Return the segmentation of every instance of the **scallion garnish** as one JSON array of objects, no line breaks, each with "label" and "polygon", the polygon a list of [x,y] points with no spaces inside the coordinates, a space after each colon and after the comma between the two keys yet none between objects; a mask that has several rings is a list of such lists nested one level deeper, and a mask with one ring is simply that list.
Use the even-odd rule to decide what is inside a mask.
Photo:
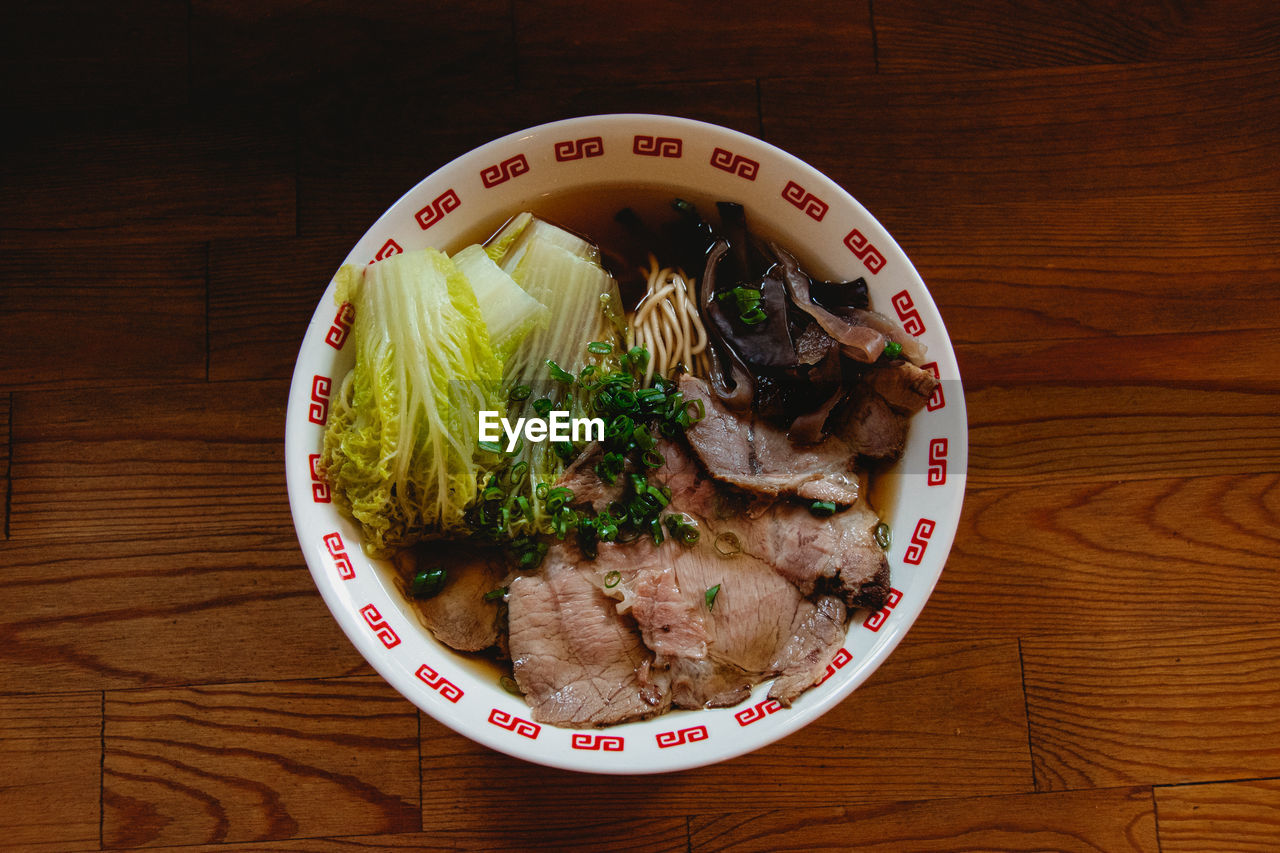
[{"label": "scallion garnish", "polygon": [[725,532],[718,535],[714,543],[717,553],[724,557],[734,557],[741,553],[742,550],[740,541],[736,534],[729,532]]},{"label": "scallion garnish", "polygon": [[810,506],[810,511],[814,516],[824,517],[832,515],[836,512],[837,508],[836,503],[829,501],[813,501]]},{"label": "scallion garnish", "polygon": [[891,530],[889,525],[883,522],[879,522],[874,529],[873,533],[875,540],[882,550],[888,551],[891,546]]},{"label": "scallion garnish", "polygon": [[767,315],[763,308],[762,291],[758,289],[741,286],[737,286],[729,290],[721,292],[716,295],[717,301],[723,301],[731,298],[735,301],[738,312],[738,319],[746,325],[756,325],[763,322],[767,319]]},{"label": "scallion garnish", "polygon": [[570,384],[575,381],[575,377],[552,360],[547,360],[548,371],[552,379],[559,382]]},{"label": "scallion garnish", "polygon": [[414,598],[421,599],[431,598],[440,593],[444,586],[447,579],[447,573],[443,568],[435,567],[417,572],[410,582],[410,593]]},{"label": "scallion garnish", "polygon": [[704,600],[709,611],[713,609],[717,597],[721,588],[721,584],[717,584],[714,586],[707,589],[704,595]]},{"label": "scallion garnish", "polygon": [[612,589],[616,587],[621,582],[621,573],[615,570],[606,574],[604,581],[605,588]]},{"label": "scallion garnish", "polygon": [[612,344],[600,341],[588,343],[587,350],[594,354],[605,355],[612,354],[613,350]]},{"label": "scallion garnish", "polygon": [[890,360],[899,358],[903,350],[902,344],[895,341],[890,341],[886,343],[882,356]]},{"label": "scallion garnish", "polygon": [[500,587],[486,593],[483,598],[487,603],[502,598],[507,594],[508,590],[506,587]]}]

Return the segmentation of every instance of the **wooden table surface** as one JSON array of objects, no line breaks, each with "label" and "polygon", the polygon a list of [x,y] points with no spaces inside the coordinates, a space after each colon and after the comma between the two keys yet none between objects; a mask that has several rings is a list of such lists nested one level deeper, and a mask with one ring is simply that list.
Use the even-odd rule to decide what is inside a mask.
[{"label": "wooden table surface", "polygon": [[[19,850],[625,849],[634,851],[747,849],[1276,851],[1280,845],[1280,6],[1270,0],[1024,0],[859,0],[829,3],[517,0],[279,3],[149,0],[122,5],[55,0],[0,12],[0,467],[4,539],[0,544],[0,847]],[[661,777],[605,778],[543,769],[485,750],[421,714],[377,677],[336,627],[305,570],[286,503],[282,431],[288,376],[310,313],[336,265],[381,210],[436,166],[494,136],[557,117],[645,110],[702,118],[761,136],[824,169],[877,215],[913,259],[940,305],[958,350],[970,416],[969,489],[957,542],[936,593],[898,652],[843,705],[785,741],[718,766]]]}]

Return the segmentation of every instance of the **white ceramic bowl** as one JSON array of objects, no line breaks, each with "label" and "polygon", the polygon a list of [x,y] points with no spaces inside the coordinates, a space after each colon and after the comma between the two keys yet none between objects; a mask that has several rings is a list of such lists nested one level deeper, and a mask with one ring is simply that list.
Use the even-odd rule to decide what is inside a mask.
[{"label": "white ceramic bowl", "polygon": [[398,200],[355,245],[345,262],[363,264],[391,253],[430,246],[454,250],[458,241],[555,195],[581,187],[653,187],[688,198],[735,200],[745,204],[753,229],[794,250],[813,274],[833,279],[867,278],[874,308],[895,317],[928,348],[930,365],[944,381],[942,391],[912,420],[907,447],[896,471],[898,496],[886,520],[893,529],[891,603],[878,613],[856,613],[827,678],[785,710],[767,698],[767,682],[746,702],[728,709],[681,711],[602,730],[576,731],[533,723],[528,706],[485,673],[433,639],[399,595],[387,566],[364,556],[357,526],[337,510],[315,472],[330,393],[353,363],[353,352],[344,346],[349,320],[335,302],[332,282],[320,299],[300,349],[290,391],[286,429],[286,462],[289,499],[301,548],[321,594],[348,637],[381,675],[424,712],[479,743],[531,762],[580,771],[603,773],[655,773],[709,764],[749,752],[797,730],[843,701],[888,656],[918,616],[937,582],[956,532],[964,492],[968,426],[955,356],[938,310],[909,259],[876,220],[840,186],[804,162],[756,138],[710,124],[669,116],[621,114],[568,119],[514,133],[475,149],[438,169]]}]

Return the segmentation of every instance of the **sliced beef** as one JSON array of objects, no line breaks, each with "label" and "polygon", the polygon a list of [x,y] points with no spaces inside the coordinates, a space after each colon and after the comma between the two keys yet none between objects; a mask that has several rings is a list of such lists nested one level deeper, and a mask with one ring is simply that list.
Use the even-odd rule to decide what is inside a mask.
[{"label": "sliced beef", "polygon": [[845,639],[847,610],[843,601],[835,596],[822,596],[813,602],[806,600],[798,610],[790,632],[790,638],[773,663],[773,667],[781,673],[770,688],[769,696],[786,706],[820,679]]},{"label": "sliced beef", "polygon": [[573,727],[602,726],[642,719],[664,712],[670,706],[670,690],[664,674],[653,666],[653,653],[645,647],[631,619],[617,612],[614,602],[605,596],[597,582],[595,566],[570,547],[559,543],[551,546],[538,573],[515,577],[509,585],[509,641],[515,679],[530,705],[535,721]]},{"label": "sliced beef", "polygon": [[802,592],[837,595],[848,607],[879,609],[887,599],[889,587],[889,566],[886,556],[874,540],[874,529],[880,520],[864,500],[830,517],[816,517],[805,507],[783,502],[772,504],[754,519],[721,523],[721,529],[731,528],[740,541],[743,551],[769,563],[780,574],[795,584]]},{"label": "sliced beef", "polygon": [[[656,664],[669,668],[672,703],[679,707],[692,708],[730,706],[747,698],[753,686],[796,667],[803,669],[810,663],[788,650],[793,645],[805,645],[791,634],[793,627],[803,624],[813,605],[803,597],[797,587],[760,560],[745,554],[729,559],[718,554],[711,542],[687,546],[668,539],[661,547],[602,546],[596,562],[597,579],[616,571],[622,578],[609,592],[620,598],[618,607],[635,618],[647,645],[656,652]],[[712,605],[707,607],[707,591],[718,586]]]},{"label": "sliced beef", "polygon": [[[480,651],[499,644],[502,630],[501,608],[499,600],[485,600],[486,594],[501,587],[509,569],[500,551],[464,542],[429,542],[400,553],[395,559],[400,585],[407,601],[412,603],[421,621],[440,642],[462,651]],[[410,581],[417,572],[436,565],[447,568],[447,578],[442,591],[432,598],[414,599],[409,592]]]},{"label": "sliced beef", "polygon": [[[662,441],[658,448],[667,462],[656,474],[671,491],[670,511],[683,513],[696,521],[702,534],[693,547],[668,539],[657,549],[646,545],[602,545],[594,565],[596,586],[618,600],[618,609],[634,618],[648,647],[656,653],[655,664],[669,669],[672,703],[687,708],[729,706],[746,699],[755,684],[777,677],[771,696],[787,704],[820,677],[844,638],[846,607],[841,594],[825,594],[822,585],[838,591],[841,564],[826,560],[822,565],[833,577],[820,584],[820,574],[807,579],[807,590],[794,580],[804,569],[792,542],[775,528],[780,524],[807,528],[825,523],[801,507],[803,517],[791,515],[792,504],[779,501],[748,502],[712,479],[680,442]],[[722,536],[742,545],[736,549],[717,547]],[[708,589],[718,588],[710,607],[707,603]],[[756,533],[762,525],[774,535]]]},{"label": "sliced beef", "polygon": [[905,445],[907,426],[905,417],[894,411],[884,398],[866,388],[861,388],[834,417],[836,431],[849,443],[857,455],[878,459],[894,460],[900,456]]},{"label": "sliced beef", "polygon": [[936,377],[908,361],[902,360],[874,368],[865,377],[866,384],[887,402],[893,410],[909,416],[923,408],[940,383]]},{"label": "sliced beef", "polygon": [[622,496],[624,489],[625,478],[624,474],[632,469],[630,465],[618,476],[613,484],[604,483],[596,472],[596,466],[602,461],[604,454],[603,444],[591,441],[579,454],[567,468],[555,484],[560,487],[566,487],[572,490],[574,494],[573,505],[589,505],[595,512],[602,512],[610,502]]},{"label": "sliced beef", "polygon": [[858,479],[853,467],[858,454],[855,448],[839,436],[831,436],[819,444],[800,447],[790,441],[785,432],[746,413],[740,415],[725,408],[700,379],[685,375],[680,378],[680,388],[686,400],[700,400],[703,406],[705,417],[686,431],[690,445],[712,476],[754,493],[770,496],[795,495],[808,500],[827,500],[842,504],[853,504],[858,498]]}]

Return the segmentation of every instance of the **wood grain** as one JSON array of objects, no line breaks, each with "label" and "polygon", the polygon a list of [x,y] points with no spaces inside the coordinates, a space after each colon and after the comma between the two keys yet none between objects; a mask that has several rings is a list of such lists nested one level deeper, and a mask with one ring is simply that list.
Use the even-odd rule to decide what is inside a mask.
[{"label": "wood grain", "polygon": [[969,423],[968,490],[1066,486],[1080,484],[1113,484],[1135,480],[1274,473],[1280,471],[1280,408],[1272,391],[1211,391],[1173,385],[1079,387],[1044,384],[1030,387],[994,385],[970,390],[966,395]]},{"label": "wood grain", "polygon": [[1253,0],[1229,0],[1220,3],[1143,1],[1121,4],[1087,0],[1066,4],[1045,0],[993,3],[970,0],[947,5],[946,14],[939,14],[938,4],[924,0],[875,0],[874,15],[880,71],[892,72],[976,68],[1006,68],[1153,61],[1215,60],[1223,56],[1276,56],[1280,48],[1280,19],[1275,4]]},{"label": "wood grain", "polygon": [[622,39],[612,25],[594,16],[582,14],[583,8],[570,0],[517,0],[513,6],[519,77],[522,86],[573,85],[583,79],[704,81],[801,73],[816,75],[875,69],[868,5],[852,0],[824,3],[807,0],[789,5],[783,16],[774,4],[757,0],[735,3],[731,11],[719,6],[681,3],[676,0],[627,0],[610,6],[610,17],[626,29]]},{"label": "wood grain", "polygon": [[459,2],[426,4],[404,0],[374,4],[339,0],[244,5],[226,0],[195,0],[191,4],[191,81],[197,97],[220,99],[231,97],[250,98],[340,88],[354,96],[369,90],[409,91],[417,88],[434,91],[514,84],[515,57],[508,4],[502,0],[463,0]]},{"label": "wood grain", "polygon": [[1159,835],[1162,853],[1264,853],[1275,849],[1276,840],[1280,835],[1280,780],[1272,779],[1156,788],[1155,796],[1159,818]]},{"label": "wood grain", "polygon": [[0,159],[0,192],[8,201],[0,210],[0,239],[9,245],[60,247],[99,245],[104,242],[190,243],[228,237],[281,236],[294,234],[295,166],[291,116],[274,107],[254,108],[243,105],[239,108],[185,108],[39,114],[26,118],[22,134],[13,134],[5,141],[5,157]]},{"label": "wood grain", "polygon": [[759,812],[733,812],[712,817],[695,816],[691,823],[692,851],[815,851],[819,850],[902,851],[1000,850],[1005,851],[1154,851],[1158,849],[1153,803],[1150,788],[1124,788],[1061,793],[975,797],[875,805],[826,806]]},{"label": "wood grain", "polygon": [[3,489],[3,507],[0,511],[0,530],[4,539],[8,540],[8,520],[10,485],[10,473],[11,443],[10,439],[11,401],[11,395],[0,391],[0,474],[0,489]]},{"label": "wood grain", "polygon": [[371,672],[320,600],[291,531],[272,534],[239,533],[233,536],[137,537],[132,539],[11,542],[0,544],[4,572],[0,577],[0,692],[64,693],[90,689],[329,676]]},{"label": "wood grain", "polygon": [[[1280,188],[1280,161],[1273,155],[1280,143],[1280,89],[1273,85],[1280,59],[1020,71],[854,76],[825,81],[806,78],[761,82],[761,103],[765,137],[825,171],[874,212],[880,208],[963,203],[1003,204],[1032,202],[1068,204],[1084,199],[1135,196],[1272,192]],[[823,115],[823,133],[814,133],[805,116]],[[831,99],[833,88],[850,96]]]},{"label": "wood grain", "polygon": [[147,0],[131,3],[130,14],[122,16],[108,6],[80,0],[56,0],[38,4],[5,4],[0,11],[0,78],[6,82],[0,90],[0,107],[85,109],[103,105],[127,106],[141,102],[156,104],[180,104],[187,100],[187,59],[188,21],[187,4],[178,0]]},{"label": "wood grain", "polygon": [[289,379],[309,321],[333,275],[356,240],[355,234],[336,237],[215,242],[209,249],[209,380]]},{"label": "wood grain", "polygon": [[[1044,383],[1071,383],[1090,386],[1141,385],[1180,383],[1206,389],[1247,392],[1280,390],[1280,378],[1270,366],[1280,358],[1280,329],[1217,331],[1195,334],[1137,334],[1099,339],[958,345],[956,351],[964,383],[979,387],[990,385],[1023,385],[1033,389]],[[1231,369],[1223,369],[1220,353],[1232,352]]]},{"label": "wood grain", "polygon": [[1077,199],[1069,203],[1035,200],[1002,203],[966,202],[905,206],[894,204],[874,211],[919,270],[939,306],[953,340],[965,344],[1066,339],[1078,340],[1136,333],[1159,334],[1275,328],[1280,314],[1280,293],[1274,285],[1280,275],[1280,236],[1272,225],[1280,216],[1280,191],[1206,195],[1194,193]]},{"label": "wood grain", "polygon": [[0,336],[6,343],[0,351],[0,387],[13,388],[156,383],[205,378],[206,253],[202,244],[132,246],[108,245],[91,250],[92,262],[87,264],[85,252],[59,249],[13,249],[5,253],[6,263],[0,266]]},{"label": "wood grain", "polygon": [[734,80],[701,84],[657,85],[651,83],[605,86],[587,77],[571,86],[558,87],[554,99],[532,98],[522,90],[498,89],[460,94],[429,89],[364,92],[355,100],[340,93],[318,93],[301,103],[298,193],[298,232],[303,235],[343,235],[349,247],[396,200],[426,176],[455,157],[500,136],[546,122],[574,116],[618,112],[667,113],[708,121],[752,133],[759,133],[758,92],[753,80]]},{"label": "wood grain", "polygon": [[99,848],[99,780],[101,721],[101,693],[76,693],[57,696],[0,696],[0,810],[0,848],[36,851]]},{"label": "wood grain", "polygon": [[94,394],[91,408],[81,392],[25,392],[15,395],[13,410],[13,449],[10,533],[14,540],[91,539],[95,541],[202,534],[213,536],[292,529],[284,481],[282,441],[287,388],[282,382],[104,389]]},{"label": "wood grain", "polygon": [[103,838],[105,845],[125,846],[250,841],[323,835],[413,831],[420,829],[416,753],[417,711],[377,677],[334,680],[108,692],[105,707],[103,778]]},{"label": "wood grain", "polygon": [[[909,638],[870,680],[834,710],[783,741],[721,765],[662,776],[609,777],[608,808],[635,818],[811,806],[815,802],[851,802],[1030,791],[1031,785],[1020,674],[1015,643],[918,643]],[[431,804],[429,817],[439,829],[455,829],[536,818],[541,826],[560,826],[567,835],[582,820],[581,805],[603,784],[597,777],[529,766],[470,743],[424,716],[422,741],[424,802]],[[789,769],[803,766],[806,773],[794,774]]]},{"label": "wood grain", "polygon": [[913,632],[934,637],[1005,637],[1077,633],[1086,638],[1101,632],[1141,632],[1190,625],[1222,626],[1272,620],[1280,585],[1280,478],[1275,473],[1072,485],[1043,485],[976,490],[967,495],[960,529],[944,574]]},{"label": "wood grain", "polygon": [[1132,629],[1114,633],[1094,632],[1024,639],[1021,644],[1036,782],[1040,790],[1118,785],[1137,779],[1166,783],[1280,775],[1280,630],[1271,619],[1265,624],[1201,629],[1190,618],[1181,625],[1161,630]]},{"label": "wood grain", "polygon": [[636,820],[610,815],[602,818],[584,816],[575,826],[547,829],[527,820],[517,823],[513,819],[494,825],[476,825],[461,829],[395,833],[296,840],[151,847],[146,848],[157,853],[327,853],[400,850],[421,851],[593,851],[609,850],[624,853],[683,853],[688,850],[687,820],[681,817]]}]

